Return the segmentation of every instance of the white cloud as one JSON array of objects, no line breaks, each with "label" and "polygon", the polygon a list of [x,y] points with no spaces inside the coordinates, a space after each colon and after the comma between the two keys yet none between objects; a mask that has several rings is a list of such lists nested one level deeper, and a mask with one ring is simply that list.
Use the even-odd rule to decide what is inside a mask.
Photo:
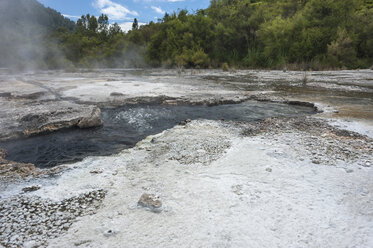
[{"label": "white cloud", "polygon": [[[127,32],[131,30],[132,30],[132,26],[133,22],[125,22],[123,23],[117,24],[121,27],[122,31]],[[143,25],[146,25],[146,23],[138,23],[139,27]]]},{"label": "white cloud", "polygon": [[149,3],[154,2],[172,2],[170,3],[177,2],[183,2],[186,0],[132,0],[137,3],[142,1],[145,2]]},{"label": "white cloud", "polygon": [[186,0],[133,0],[135,3],[142,2],[140,1],[148,3],[155,2],[167,2],[172,3],[183,2]]},{"label": "white cloud", "polygon": [[133,19],[126,16],[128,15],[137,16],[139,15],[136,11],[132,11],[128,9],[122,5],[114,2],[110,0],[95,0],[93,4],[94,7],[100,10],[101,13],[108,15],[109,19],[114,20],[124,20]]},{"label": "white cloud", "polygon": [[161,7],[151,6],[152,9],[159,14],[165,14],[165,11],[160,8]]},{"label": "white cloud", "polygon": [[69,18],[76,19],[78,19],[82,16],[77,16],[65,14],[62,14],[64,17]]}]

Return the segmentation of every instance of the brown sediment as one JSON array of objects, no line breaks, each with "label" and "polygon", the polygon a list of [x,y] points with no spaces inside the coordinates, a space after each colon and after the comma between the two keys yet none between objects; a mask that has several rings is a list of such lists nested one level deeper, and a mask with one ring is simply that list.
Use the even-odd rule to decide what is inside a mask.
[{"label": "brown sediment", "polygon": [[343,106],[339,106],[339,113],[335,114],[336,117],[340,117],[353,118],[361,119],[372,120],[373,122],[373,109],[367,108],[366,106],[362,105],[351,105],[347,106],[341,105]]},{"label": "brown sediment", "polygon": [[38,177],[57,175],[67,168],[64,166],[58,166],[48,169],[41,169],[37,168],[34,164],[28,163],[24,163],[6,160],[7,159],[0,158],[0,187],[2,183],[8,183],[15,182],[26,179],[26,178],[31,179],[40,178]]},{"label": "brown sediment", "polygon": [[284,97],[272,96],[274,95],[266,94],[259,93],[257,94],[253,94],[248,97],[249,99],[258,101],[265,102],[280,103],[298,106],[301,106],[313,108],[315,112],[321,113],[324,111],[323,110],[318,108],[315,103],[306,101],[293,100],[289,100]]},{"label": "brown sediment", "polygon": [[5,159],[7,155],[7,151],[0,148],[0,159]]},{"label": "brown sediment", "polygon": [[5,180],[23,179],[30,176],[35,176],[38,174],[39,170],[32,164],[21,163],[10,161],[4,159],[0,159],[0,179]]}]

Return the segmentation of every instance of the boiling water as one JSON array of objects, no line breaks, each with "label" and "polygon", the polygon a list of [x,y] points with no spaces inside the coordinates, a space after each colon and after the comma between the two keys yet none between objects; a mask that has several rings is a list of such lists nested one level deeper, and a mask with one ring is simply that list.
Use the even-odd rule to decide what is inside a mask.
[{"label": "boiling water", "polygon": [[76,128],[63,130],[48,134],[36,136],[25,139],[21,139],[0,143],[0,146],[8,151],[8,155],[7,159],[20,162],[32,163],[40,167],[51,167],[60,164],[73,162],[81,160],[86,156],[109,155],[116,153],[123,149],[132,147],[139,141],[149,135],[158,133],[164,130],[172,127],[182,121],[188,119],[230,120],[237,121],[256,121],[271,117],[287,117],[304,115],[308,115],[314,112],[313,108],[300,106],[252,101],[248,101],[240,104],[231,104],[215,106],[175,106],[153,105],[138,105],[126,106],[114,109],[102,109],[102,118],[104,122],[104,126],[99,128],[85,129],[80,129]]}]

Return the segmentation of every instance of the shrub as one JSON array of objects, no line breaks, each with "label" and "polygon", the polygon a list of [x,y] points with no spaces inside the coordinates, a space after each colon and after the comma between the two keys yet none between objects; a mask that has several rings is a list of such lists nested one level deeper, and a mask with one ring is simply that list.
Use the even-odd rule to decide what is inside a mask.
[{"label": "shrub", "polygon": [[357,59],[357,53],[354,47],[352,39],[349,37],[347,31],[344,29],[340,29],[338,32],[338,36],[336,40],[331,43],[328,47],[328,56],[331,63],[341,68],[342,67],[356,68],[358,62]]},{"label": "shrub", "polygon": [[224,63],[226,62],[222,63],[221,68],[223,71],[229,71],[229,67],[228,63]]}]

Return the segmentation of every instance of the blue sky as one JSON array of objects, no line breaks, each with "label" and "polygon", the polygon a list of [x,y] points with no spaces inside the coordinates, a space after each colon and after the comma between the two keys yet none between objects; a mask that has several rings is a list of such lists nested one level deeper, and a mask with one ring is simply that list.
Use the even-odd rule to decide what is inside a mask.
[{"label": "blue sky", "polygon": [[140,23],[147,23],[151,21],[157,21],[158,18],[162,18],[165,12],[171,13],[180,9],[187,9],[191,11],[208,7],[210,0],[37,0],[46,6],[54,9],[73,20],[76,21],[81,15],[89,13],[97,16],[103,13],[108,15],[111,23],[116,22],[121,25],[122,29],[127,30],[132,24],[133,19],[137,18]]}]

